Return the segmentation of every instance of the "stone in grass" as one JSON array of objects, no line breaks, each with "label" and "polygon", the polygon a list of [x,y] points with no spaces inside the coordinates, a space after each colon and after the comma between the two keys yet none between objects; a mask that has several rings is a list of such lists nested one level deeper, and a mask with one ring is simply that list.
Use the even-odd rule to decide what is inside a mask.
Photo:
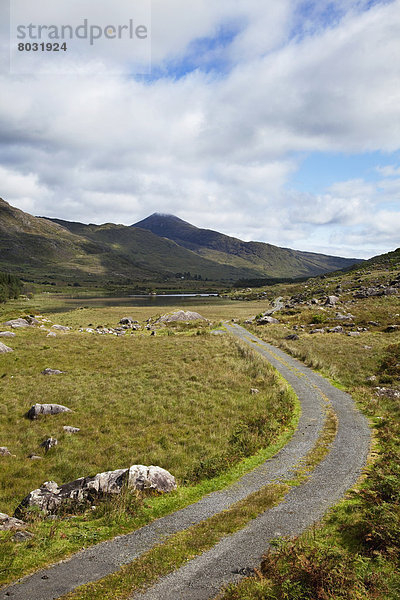
[{"label": "stone in grass", "polygon": [[300,339],[298,335],[296,334],[291,334],[285,337],[286,340],[296,341]]},{"label": "stone in grass", "polygon": [[19,319],[14,319],[3,323],[3,325],[8,327],[15,328],[21,328],[30,327],[31,325],[28,321],[27,319],[21,318],[17,318]]},{"label": "stone in grass", "polygon": [[31,407],[27,414],[27,417],[32,420],[37,419],[39,416],[54,415],[66,412],[72,412],[70,409],[64,406],[56,404],[36,404]]},{"label": "stone in grass", "polygon": [[14,517],[10,517],[9,515],[2,513],[0,513],[0,531],[6,531],[16,529],[22,529],[26,527],[28,525],[24,522]]},{"label": "stone in grass", "polygon": [[81,431],[79,430],[81,429],[71,426],[63,426],[63,429],[66,433],[71,434],[76,434]]},{"label": "stone in grass", "polygon": [[0,456],[7,457],[13,456],[10,452],[8,448],[6,447],[0,447]]},{"label": "stone in grass", "polygon": [[13,332],[12,332],[6,331],[8,332],[0,332],[0,338],[11,338],[16,336],[17,335]]},{"label": "stone in grass", "polygon": [[257,325],[277,324],[279,324],[279,320],[275,319],[274,317],[268,316],[263,316],[257,320]]},{"label": "stone in grass", "polygon": [[13,349],[0,342],[0,354],[4,354],[6,353],[13,352]]},{"label": "stone in grass", "polygon": [[50,437],[42,442],[42,443],[39,445],[45,449],[45,450],[46,455],[48,451],[52,448],[58,445],[58,441],[56,438]]},{"label": "stone in grass", "polygon": [[179,310],[173,313],[162,315],[154,324],[166,323],[181,322],[185,322],[185,323],[194,321],[201,320],[205,321],[206,319],[196,312]]},{"label": "stone in grass", "polygon": [[33,454],[31,454],[27,457],[31,460],[41,460],[44,459],[40,456]]},{"label": "stone in grass", "polygon": [[260,393],[260,391],[256,388],[252,388],[250,391],[252,395],[255,395]]},{"label": "stone in grass", "polygon": [[29,540],[33,538],[35,536],[30,532],[26,531],[22,531],[20,530],[15,533],[12,538],[13,541],[18,543],[19,542],[24,542]]},{"label": "stone in grass", "polygon": [[56,375],[63,374],[64,372],[60,370],[48,368],[47,368],[40,373],[43,375]]},{"label": "stone in grass", "polygon": [[328,306],[335,306],[340,299],[339,298],[339,297],[332,295],[333,296],[328,296],[328,297],[325,302],[325,305]]},{"label": "stone in grass", "polygon": [[176,489],[176,480],[167,470],[154,466],[135,465],[130,468],[101,473],[91,477],[87,477],[59,486],[54,481],[46,482],[39,488],[29,493],[23,500],[14,512],[16,517],[22,516],[25,510],[35,506],[47,514],[55,514],[65,505],[72,502],[79,503],[90,501],[96,498],[120,494],[124,487],[134,490],[153,490],[163,493],[167,493]]},{"label": "stone in grass", "polygon": [[56,324],[52,326],[52,329],[54,329],[61,332],[65,332],[70,331],[70,327],[60,325]]}]

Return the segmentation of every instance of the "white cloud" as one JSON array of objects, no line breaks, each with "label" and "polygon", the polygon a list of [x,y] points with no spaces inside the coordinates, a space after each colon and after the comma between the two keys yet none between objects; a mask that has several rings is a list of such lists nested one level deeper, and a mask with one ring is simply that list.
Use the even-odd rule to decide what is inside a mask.
[{"label": "white cloud", "polygon": [[318,14],[304,25],[301,36],[293,38],[293,31],[298,25],[298,0],[266,3],[253,0],[197,1],[189,6],[181,0],[154,0],[154,62],[165,66],[170,58],[178,61],[194,38],[216,35],[222,22],[242,24],[242,31],[224,51],[230,69],[224,76],[199,70],[178,79],[167,77],[148,83],[127,78],[99,76],[59,77],[1,77],[0,128],[1,196],[29,212],[73,220],[132,223],[155,211],[174,213],[198,225],[219,229],[246,239],[258,239],[281,245],[308,248],[310,240],[320,248],[351,249],[354,242],[353,254],[370,241],[359,232],[366,231],[378,236],[381,249],[395,243],[396,211],[385,207],[378,213],[377,204],[399,201],[398,167],[379,167],[380,183],[367,183],[357,176],[314,194],[302,194],[290,189],[290,178],[300,165],[295,153],[307,151],[363,152],[367,150],[395,151],[400,145],[400,67],[399,54],[400,24],[400,2],[396,1],[361,12],[366,2],[336,1],[337,12],[348,13],[333,27],[323,28],[323,12],[330,2],[316,4]]}]

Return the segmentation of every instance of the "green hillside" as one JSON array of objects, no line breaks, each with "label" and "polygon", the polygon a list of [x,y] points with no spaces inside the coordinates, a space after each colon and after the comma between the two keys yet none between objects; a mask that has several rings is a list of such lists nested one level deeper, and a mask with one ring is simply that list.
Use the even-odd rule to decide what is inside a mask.
[{"label": "green hillside", "polygon": [[176,217],[169,215],[154,214],[149,217],[135,224],[134,227],[147,229],[160,236],[173,240],[180,245],[214,261],[239,267],[249,267],[257,271],[257,277],[286,277],[290,278],[305,277],[345,268],[359,261],[355,259],[349,259],[287,249],[260,242],[247,242],[210,230],[198,228]]},{"label": "green hillside", "polygon": [[344,259],[280,248],[261,242],[246,242],[209,230],[199,229],[175,217],[154,215],[135,225],[129,226],[110,224],[92,225],[33,216],[11,206],[0,198],[0,269],[35,281],[54,280],[90,285],[111,281],[115,283],[160,282],[177,280],[183,272],[186,277],[229,284],[242,279],[308,277],[354,265],[355,259]]}]

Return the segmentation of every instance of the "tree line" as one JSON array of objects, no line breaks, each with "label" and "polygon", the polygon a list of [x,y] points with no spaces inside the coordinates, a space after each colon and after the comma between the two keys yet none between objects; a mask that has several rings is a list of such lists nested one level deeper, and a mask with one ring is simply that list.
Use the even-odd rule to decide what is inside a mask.
[{"label": "tree line", "polygon": [[0,272],[0,302],[4,302],[9,299],[16,298],[22,293],[22,282],[16,277],[7,273]]}]

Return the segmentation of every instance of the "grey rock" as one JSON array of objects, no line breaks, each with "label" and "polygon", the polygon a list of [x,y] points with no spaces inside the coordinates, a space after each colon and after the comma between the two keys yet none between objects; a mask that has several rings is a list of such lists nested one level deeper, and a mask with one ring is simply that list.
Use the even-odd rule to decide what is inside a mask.
[{"label": "grey rock", "polygon": [[394,287],[389,287],[384,290],[384,295],[388,296],[391,295],[396,295],[398,293],[398,289]]},{"label": "grey rock", "polygon": [[357,337],[361,335],[361,333],[357,331],[351,331],[353,332],[348,332],[347,335],[351,337]]},{"label": "grey rock", "polygon": [[29,540],[33,538],[34,536],[31,532],[25,531],[18,531],[13,535],[12,540],[15,542],[24,542]]},{"label": "grey rock", "polygon": [[13,332],[12,332],[6,331],[8,332],[0,332],[0,338],[11,338],[16,336],[17,335]]},{"label": "grey rock", "polygon": [[400,398],[400,390],[391,388],[379,387],[377,387],[375,391],[376,395],[381,397],[384,396],[394,399],[396,399]]},{"label": "grey rock", "polygon": [[123,325],[127,325],[130,326],[138,322],[134,320],[133,317],[124,317],[126,318],[122,318],[119,322],[119,324]]},{"label": "grey rock", "polygon": [[6,457],[12,456],[11,452],[9,451],[7,447],[0,447],[0,456],[8,456]]},{"label": "grey rock", "polygon": [[81,431],[80,430],[80,429],[75,427],[69,426],[63,426],[63,429],[66,433],[71,434],[76,434]]},{"label": "grey rock", "polygon": [[335,319],[340,321],[351,320],[355,318],[354,315],[350,314],[351,313],[343,314],[339,312],[335,315]]},{"label": "grey rock", "polygon": [[34,454],[32,454],[27,457],[31,460],[42,460],[42,457]]},{"label": "grey rock", "polygon": [[58,445],[58,441],[56,438],[50,437],[41,443],[40,446],[44,448],[46,453],[52,448]]},{"label": "grey rock", "polygon": [[6,353],[13,352],[13,349],[0,342],[0,354],[4,354]]},{"label": "grey rock", "polygon": [[46,368],[45,370],[40,373],[43,375],[57,375],[62,374],[65,372],[56,369]]},{"label": "grey rock", "polygon": [[343,334],[344,332],[344,331],[343,327],[339,326],[337,326],[328,330],[331,333],[336,333]]},{"label": "grey rock", "polygon": [[15,529],[22,529],[26,527],[28,525],[23,521],[3,513],[0,513],[0,531],[5,531]]},{"label": "grey rock", "polygon": [[300,339],[298,335],[296,334],[291,334],[287,336],[284,338],[287,340],[293,341],[296,341]]},{"label": "grey rock", "polygon": [[255,395],[260,393],[261,392],[257,389],[256,388],[252,388],[250,391],[252,395]]},{"label": "grey rock", "polygon": [[377,381],[377,377],[375,376],[371,376],[367,377],[366,381],[369,382],[375,382]]},{"label": "grey rock", "polygon": [[323,328],[317,328],[312,330],[311,329],[310,334],[323,334],[325,333],[325,329]]},{"label": "grey rock", "polygon": [[205,321],[206,319],[196,312],[179,310],[179,311],[161,316],[155,323],[156,324],[178,322],[190,322],[194,321],[199,320]]},{"label": "grey rock", "polygon": [[335,306],[340,299],[339,298],[339,297],[332,295],[333,296],[328,296],[328,297],[325,302],[325,305],[330,306]]},{"label": "grey rock", "polygon": [[257,324],[260,325],[275,324],[279,324],[279,320],[276,319],[276,318],[269,316],[262,316],[261,318],[257,320]]},{"label": "grey rock", "polygon": [[56,324],[52,326],[52,329],[54,329],[61,332],[65,332],[70,331],[70,327],[60,325]]},{"label": "grey rock", "polygon": [[49,332],[47,336],[45,337],[57,337],[57,334],[54,332]]},{"label": "grey rock", "polygon": [[395,332],[400,330],[400,326],[398,325],[396,325],[392,324],[394,325],[389,325],[385,330],[385,332],[390,333]]},{"label": "grey rock", "polygon": [[133,490],[154,490],[167,493],[177,488],[175,479],[169,472],[159,467],[153,466],[134,465],[128,469],[123,469],[101,473],[91,477],[81,478],[72,482],[59,486],[54,481],[46,482],[39,488],[29,493],[23,500],[14,512],[16,517],[22,516],[25,509],[36,507],[46,513],[54,514],[64,505],[69,502],[84,502],[107,495],[118,495],[125,486]]},{"label": "grey rock", "polygon": [[56,404],[36,404],[27,412],[27,417],[33,420],[39,417],[39,416],[54,415],[61,413],[68,412],[72,412],[70,409],[64,406]]},{"label": "grey rock", "polygon": [[21,318],[17,318],[19,319],[13,319],[4,323],[3,325],[6,326],[13,328],[21,328],[30,327],[30,324],[27,319]]}]

